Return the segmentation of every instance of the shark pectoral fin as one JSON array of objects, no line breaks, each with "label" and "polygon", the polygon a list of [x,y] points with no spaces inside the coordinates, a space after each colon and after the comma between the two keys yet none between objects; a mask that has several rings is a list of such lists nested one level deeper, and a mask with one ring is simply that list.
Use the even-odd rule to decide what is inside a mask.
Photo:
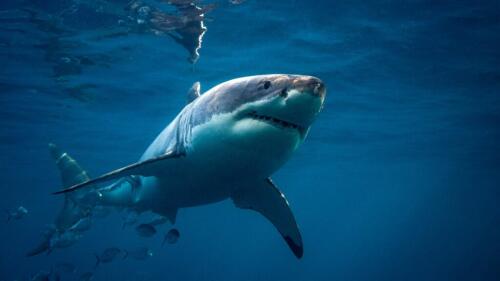
[{"label": "shark pectoral fin", "polygon": [[185,155],[182,153],[178,153],[173,151],[169,151],[169,152],[154,158],[149,159],[136,163],[118,169],[105,174],[97,178],[85,181],[81,183],[72,186],[66,189],[61,190],[53,193],[54,194],[60,194],[74,191],[87,186],[97,184],[131,175],[152,176],[161,162],[169,159],[178,158]]},{"label": "shark pectoral fin", "polygon": [[274,183],[273,183],[270,178],[257,185],[249,188],[242,188],[237,190],[232,196],[233,201],[237,207],[245,209],[251,209],[260,213],[273,223],[297,258],[301,258],[303,254],[303,245],[301,236],[293,214],[290,209],[287,200]]}]

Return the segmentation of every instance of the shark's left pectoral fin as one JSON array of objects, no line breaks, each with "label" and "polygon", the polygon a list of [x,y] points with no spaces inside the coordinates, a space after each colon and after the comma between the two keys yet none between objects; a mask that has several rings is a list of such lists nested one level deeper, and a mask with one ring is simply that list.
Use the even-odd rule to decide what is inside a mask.
[{"label": "shark's left pectoral fin", "polygon": [[303,245],[301,236],[293,214],[286,199],[274,183],[273,183],[270,178],[255,185],[239,189],[232,195],[232,199],[237,207],[245,209],[251,209],[260,213],[273,223],[297,258],[301,258],[303,254]]},{"label": "shark's left pectoral fin", "polygon": [[148,176],[153,176],[155,171],[157,171],[157,167],[159,167],[163,161],[167,161],[174,158],[178,158],[185,155],[183,153],[179,153],[174,151],[169,151],[164,154],[154,158],[149,159],[126,166],[110,172],[103,175],[97,178],[85,181],[81,183],[72,186],[66,189],[61,190],[53,193],[54,194],[60,194],[74,191],[87,186],[101,183],[112,180],[121,178],[127,176],[135,175]]}]

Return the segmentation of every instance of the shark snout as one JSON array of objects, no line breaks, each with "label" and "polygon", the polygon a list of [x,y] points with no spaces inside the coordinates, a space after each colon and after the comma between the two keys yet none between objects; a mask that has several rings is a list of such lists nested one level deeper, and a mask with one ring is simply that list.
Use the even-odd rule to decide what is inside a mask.
[{"label": "shark snout", "polygon": [[301,92],[310,94],[319,98],[324,99],[324,98],[326,94],[326,88],[323,82],[318,78],[311,76],[300,76],[295,79],[294,80],[292,84],[294,88]]},{"label": "shark snout", "polygon": [[323,108],[326,92],[325,84],[318,78],[311,76],[306,76],[302,75],[293,77],[289,82],[286,94],[280,94],[280,109],[273,112],[274,116],[297,125],[302,128],[308,128],[313,123],[317,116]]}]

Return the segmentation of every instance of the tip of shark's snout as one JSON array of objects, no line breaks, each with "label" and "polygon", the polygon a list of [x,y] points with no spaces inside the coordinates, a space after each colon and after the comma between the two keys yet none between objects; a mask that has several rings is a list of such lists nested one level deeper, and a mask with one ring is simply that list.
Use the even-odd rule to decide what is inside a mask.
[{"label": "tip of shark's snout", "polygon": [[318,82],[316,83],[315,84],[313,90],[313,94],[320,97],[324,98],[324,97],[326,94],[326,87],[324,83],[320,80],[318,78]]},{"label": "tip of shark's snout", "polygon": [[320,79],[316,77],[312,76],[299,76],[294,79],[292,83],[295,88],[304,90],[310,93],[315,96],[319,97],[324,98],[326,94],[326,87],[323,81]]}]

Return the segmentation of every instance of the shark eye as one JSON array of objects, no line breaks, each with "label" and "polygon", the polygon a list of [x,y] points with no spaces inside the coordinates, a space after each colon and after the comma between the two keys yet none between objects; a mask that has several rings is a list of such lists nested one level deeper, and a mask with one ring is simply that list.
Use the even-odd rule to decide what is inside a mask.
[{"label": "shark eye", "polygon": [[266,90],[271,87],[271,82],[269,81],[265,81],[264,84],[264,89],[266,89]]},{"label": "shark eye", "polygon": [[284,98],[286,98],[288,96],[288,92],[286,88],[282,89],[279,95]]}]

